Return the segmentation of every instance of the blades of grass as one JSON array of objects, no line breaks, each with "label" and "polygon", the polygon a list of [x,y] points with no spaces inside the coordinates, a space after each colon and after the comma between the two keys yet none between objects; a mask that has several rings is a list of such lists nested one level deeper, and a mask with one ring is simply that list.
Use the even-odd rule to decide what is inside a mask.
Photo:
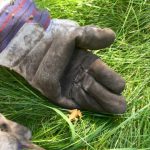
[{"label": "blades of grass", "polygon": [[[75,130],[73,124],[71,122],[66,116],[63,112],[56,108],[44,105],[45,104],[39,104],[50,109],[54,111],[62,117],[68,124],[70,128],[72,136],[72,140],[76,139],[75,138]],[[6,70],[9,74],[11,76],[22,86],[24,87],[22,88],[24,88],[32,94],[37,98],[41,100],[43,100],[41,98],[32,91],[20,81],[11,73],[7,70]]]},{"label": "blades of grass", "polygon": [[54,111],[62,117],[68,124],[70,128],[72,136],[72,139],[70,140],[74,140],[75,138],[75,130],[73,125],[69,119],[63,112],[58,109],[45,105],[41,104],[41,105]]},{"label": "blades of grass", "polygon": [[133,114],[124,121],[119,125],[115,128],[110,131],[104,135],[103,136],[101,139],[101,146],[102,148],[103,144],[105,144],[108,138],[112,135],[118,130],[121,128],[126,126],[131,120],[137,118],[135,117],[139,117],[139,115],[141,115],[146,109],[150,107],[150,103],[146,105],[135,113]]},{"label": "blades of grass", "polygon": [[108,121],[108,122],[105,123],[100,126],[93,132],[84,137],[80,137],[80,135],[77,135],[80,139],[73,143],[62,149],[63,150],[70,148],[72,150],[76,150],[80,148],[81,147],[86,146],[84,145],[89,145],[90,148],[95,149],[89,144],[87,143],[90,142],[92,139],[93,141],[93,138],[99,135],[101,131],[102,132],[104,129],[105,127],[106,129],[106,125],[110,122],[110,118]]}]

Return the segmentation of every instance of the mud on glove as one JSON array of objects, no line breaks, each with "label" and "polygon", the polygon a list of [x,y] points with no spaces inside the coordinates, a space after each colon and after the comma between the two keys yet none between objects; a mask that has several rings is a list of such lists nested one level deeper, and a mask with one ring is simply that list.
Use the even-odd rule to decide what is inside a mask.
[{"label": "mud on glove", "polygon": [[74,100],[74,102],[78,105],[79,109],[91,111],[100,113],[119,114],[124,113],[126,109],[126,103],[124,98],[121,94],[124,89],[125,85],[125,82],[123,78],[118,74],[110,68],[101,60],[95,55],[90,52],[79,49],[76,49],[69,64],[66,68],[65,72],[61,80],[62,93],[67,97]]},{"label": "mud on glove", "polygon": [[[119,92],[113,96],[110,101],[110,94],[108,91],[103,94],[99,95],[95,95],[101,88],[97,88],[98,91],[93,92],[92,97],[95,99],[100,98],[103,104],[98,106],[101,108],[93,108],[92,103],[88,104],[83,107],[83,100],[88,101],[88,97],[82,98],[78,96],[70,96],[66,94],[64,85],[68,82],[71,83],[71,81],[65,79],[65,75],[70,74],[70,71],[66,73],[66,68],[70,64],[72,60],[77,59],[73,56],[81,57],[82,55],[75,54],[74,51],[79,51],[76,49],[92,49],[92,50],[104,48],[111,45],[115,38],[114,32],[110,29],[103,29],[91,26],[87,26],[81,27],[75,22],[66,20],[53,19],[46,32],[37,24],[26,23],[20,30],[15,37],[10,43],[5,50],[0,53],[0,65],[10,68],[17,72],[27,80],[32,86],[40,91],[44,95],[49,98],[50,101],[60,106],[71,109],[75,108],[107,113],[120,113],[124,112],[124,100],[120,95],[120,99],[118,102],[118,94],[120,94],[124,86],[124,81],[122,84],[122,79],[116,80],[114,84],[120,84],[121,80],[121,86],[122,87],[118,86]],[[84,86],[84,92],[88,92],[89,87],[93,88],[99,86],[95,82],[90,79],[86,74],[85,77],[81,85]],[[115,112],[113,108],[113,110],[103,108],[105,104],[105,108],[108,103],[108,107],[112,106],[112,102],[116,103],[116,105],[121,106],[122,111]],[[94,70],[95,72],[93,76],[99,76],[99,70]],[[112,88],[107,87],[110,85],[105,86],[111,91],[113,91]],[[75,94],[79,95],[78,90],[75,90]],[[75,63],[82,63],[82,61],[75,61]],[[98,62],[94,64],[98,66],[101,67]],[[73,65],[69,67],[70,69],[74,67],[74,62]],[[84,83],[89,80],[89,85]],[[88,54],[93,58],[93,54]],[[104,80],[108,77],[104,75]],[[94,86],[89,86],[92,82]],[[91,63],[88,63],[88,68]],[[104,87],[101,87],[103,92]],[[81,107],[80,100],[82,104]],[[104,86],[106,85],[102,84]]]}]

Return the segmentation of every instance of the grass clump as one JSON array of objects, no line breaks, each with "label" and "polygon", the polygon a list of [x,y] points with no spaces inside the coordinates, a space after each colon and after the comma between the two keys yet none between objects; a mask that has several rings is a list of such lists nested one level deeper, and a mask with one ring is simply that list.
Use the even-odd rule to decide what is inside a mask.
[{"label": "grass clump", "polygon": [[74,150],[101,150],[105,149],[116,150],[134,150],[141,149],[146,150],[150,149],[150,33],[150,2],[146,0],[68,0],[36,0],[37,5],[41,8],[45,8],[49,10],[53,18],[59,18],[72,19],[78,21],[81,25],[94,24],[103,27],[110,27],[117,33],[117,38],[115,42],[111,47],[101,51],[99,50],[94,52],[110,66],[124,77],[127,83],[126,89],[124,93],[128,104],[128,110],[123,116],[107,116],[88,112],[84,112],[83,119],[73,125],[68,120],[66,116],[67,111],[55,106],[48,102],[46,98],[33,89],[20,77],[4,68],[0,68],[0,106],[1,112],[8,116],[8,117],[29,127],[33,132],[33,141],[49,150],[67,150],[65,149]]}]

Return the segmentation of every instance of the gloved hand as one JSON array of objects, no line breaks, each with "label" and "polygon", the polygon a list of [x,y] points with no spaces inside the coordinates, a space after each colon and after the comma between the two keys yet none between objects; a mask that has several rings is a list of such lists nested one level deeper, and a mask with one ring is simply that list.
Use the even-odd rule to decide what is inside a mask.
[{"label": "gloved hand", "polygon": [[[76,49],[69,64],[66,68],[66,70],[61,80],[62,94],[71,99],[78,105],[79,109],[92,111],[100,113],[119,114],[124,113],[126,109],[126,103],[124,97],[120,95],[124,89],[125,85],[125,82],[123,78],[118,74],[110,68],[101,60],[95,55],[87,51],[79,50],[81,49]],[[67,101],[63,103],[67,103]]]},{"label": "gloved hand", "polygon": [[1,114],[0,115],[0,150],[21,150],[25,148],[25,149],[44,150],[43,148],[39,147],[39,146],[34,144],[30,141],[32,136],[31,133],[31,131],[27,128],[21,125],[6,118]]},{"label": "gloved hand", "polygon": [[[37,24],[25,24],[20,30],[4,51],[0,53],[0,65],[5,66],[12,69],[17,72],[25,78],[32,86],[40,91],[44,95],[50,99],[50,101],[54,103],[63,107],[72,109],[75,108],[106,113],[120,113],[124,112],[125,108],[125,103],[123,97],[119,96],[122,91],[124,86],[124,82],[122,78],[117,75],[113,71],[109,71],[105,65],[92,54],[85,52],[78,51],[76,48],[84,49],[85,50],[90,49],[92,50],[104,48],[111,45],[115,38],[114,32],[110,29],[103,29],[91,26],[80,27],[77,23],[72,21],[66,20],[59,20],[55,19],[51,21],[49,28],[45,31]],[[79,80],[79,84],[83,87],[78,90],[78,88],[72,88],[71,91],[74,91],[74,95],[70,96],[67,93],[71,87],[66,85],[71,84],[72,79],[65,78],[70,74],[70,70],[74,71],[74,67],[82,62],[86,66],[85,70],[83,74],[83,80]],[[88,64],[79,59],[84,57],[87,53],[89,56],[89,60],[87,60]],[[87,95],[81,94],[83,89]],[[80,74],[76,73],[75,75],[80,77],[82,73]],[[73,64],[70,67],[68,68],[68,64]],[[90,94],[91,98],[88,97],[88,93]],[[73,54],[74,51],[77,51],[77,53]],[[102,75],[104,79],[100,79]],[[94,93],[93,88],[96,88]],[[68,69],[66,71],[66,66]],[[102,69],[102,74],[100,73]]]}]

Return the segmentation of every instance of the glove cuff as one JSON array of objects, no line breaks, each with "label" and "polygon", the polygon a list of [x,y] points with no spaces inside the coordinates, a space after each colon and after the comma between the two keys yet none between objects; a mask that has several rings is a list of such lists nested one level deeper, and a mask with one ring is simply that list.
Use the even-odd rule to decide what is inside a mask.
[{"label": "glove cuff", "polygon": [[73,54],[72,57],[72,58],[68,66],[67,66],[65,71],[60,81],[60,82],[62,89],[62,94],[70,98],[72,98],[72,92],[73,86],[78,84],[80,86],[81,81],[83,76],[84,76],[84,73],[88,71],[89,66],[97,59],[99,59],[99,57],[95,55],[91,54],[92,53],[84,50],[82,50],[76,49]]},{"label": "glove cuff", "polygon": [[30,22],[39,24],[39,25],[45,29],[49,26],[51,20],[48,11],[38,11],[40,10],[36,8],[36,6],[33,1],[29,0],[15,0],[14,4],[13,5],[9,5],[5,7],[4,6],[5,10],[0,13],[0,52],[2,52],[7,47],[10,42],[15,36],[24,24]]},{"label": "glove cuff", "polygon": [[43,37],[44,33],[44,29],[37,24],[35,24],[27,23],[23,25],[23,26],[18,32],[14,38],[13,38],[9,44],[5,49],[5,50],[0,53],[0,66],[4,66],[9,68],[14,69],[14,67],[20,63],[20,62],[24,57],[26,55],[33,49],[38,42]]}]

